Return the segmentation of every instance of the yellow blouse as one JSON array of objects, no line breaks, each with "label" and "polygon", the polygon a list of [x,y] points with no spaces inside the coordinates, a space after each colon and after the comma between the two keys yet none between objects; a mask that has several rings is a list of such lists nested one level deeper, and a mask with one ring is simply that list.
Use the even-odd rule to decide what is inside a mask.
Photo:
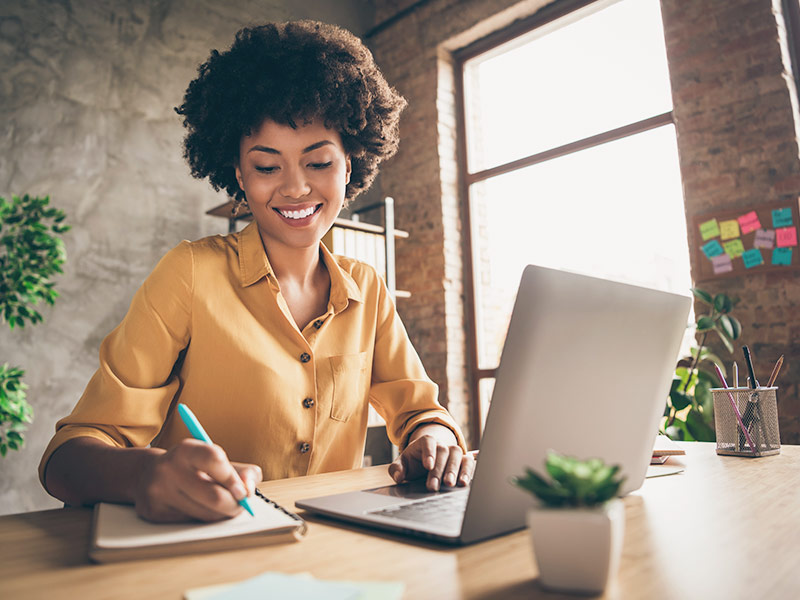
[{"label": "yellow blouse", "polygon": [[454,431],[462,448],[465,444],[458,426],[437,400],[438,388],[427,376],[383,283],[373,268],[352,259],[331,255],[321,243],[321,253],[332,280],[327,312],[300,331],[293,320],[271,268],[254,222],[238,233],[183,242],[166,254],[136,293],[125,318],[100,345],[100,365],[71,414],[60,420],[40,463],[39,474],[43,484],[46,466],[54,450],[69,439],[87,435],[118,447],[145,446],[170,447],[189,434],[175,410],[177,402],[188,404],[215,443],[223,447],[231,460],[259,464],[266,480],[360,467],[365,443],[369,402],[386,421],[390,440],[403,448],[413,428],[425,422],[441,423]]}]

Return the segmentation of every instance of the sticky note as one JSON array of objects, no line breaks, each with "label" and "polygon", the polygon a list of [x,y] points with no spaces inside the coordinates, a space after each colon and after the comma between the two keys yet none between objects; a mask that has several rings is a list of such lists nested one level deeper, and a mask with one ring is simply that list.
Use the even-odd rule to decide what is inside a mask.
[{"label": "sticky note", "polygon": [[703,241],[707,241],[711,238],[716,237],[720,235],[720,231],[718,222],[715,218],[700,224],[699,227],[701,235]]},{"label": "sticky note", "polygon": [[742,234],[747,234],[753,231],[760,229],[761,225],[758,217],[755,211],[750,212],[737,218]]},{"label": "sticky note", "polygon": [[791,264],[792,254],[792,248],[774,248],[772,255],[772,265],[783,265],[787,266]]},{"label": "sticky note", "polygon": [[742,254],[742,258],[744,263],[744,266],[749,269],[763,264],[763,260],[760,249],[749,249]]},{"label": "sticky note", "polygon": [[756,248],[772,249],[774,247],[775,237],[775,230],[769,229],[770,230],[760,229],[756,231],[753,246]]},{"label": "sticky note", "polygon": [[778,247],[788,247],[797,245],[797,232],[795,227],[785,227],[776,229],[776,242]]},{"label": "sticky note", "polygon": [[721,238],[722,240],[726,240],[736,238],[740,235],[739,229],[739,225],[737,220],[728,220],[720,222]]},{"label": "sticky note", "polygon": [[714,274],[719,274],[732,271],[732,261],[730,256],[724,253],[722,254],[711,258],[713,270]]},{"label": "sticky note", "polygon": [[787,227],[792,225],[792,215],[791,210],[789,207],[772,210],[772,219],[774,228]]},{"label": "sticky note", "polygon": [[744,247],[740,238],[723,243],[723,247],[725,252],[732,258],[736,258],[740,256],[744,253]]},{"label": "sticky note", "polygon": [[701,248],[705,255],[710,259],[716,256],[723,254],[723,249],[718,240],[712,240],[703,245]]}]

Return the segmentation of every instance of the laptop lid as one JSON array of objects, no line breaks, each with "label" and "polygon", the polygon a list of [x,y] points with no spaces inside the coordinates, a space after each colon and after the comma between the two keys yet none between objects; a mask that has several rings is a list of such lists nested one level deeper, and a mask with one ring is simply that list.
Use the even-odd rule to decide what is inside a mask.
[{"label": "laptop lid", "polygon": [[598,457],[621,466],[625,479],[623,494],[638,488],[644,479],[692,302],[689,297],[531,265],[524,270],[504,346],[475,473],[461,527],[449,532],[425,523],[395,521],[374,512],[404,501],[413,502],[423,496],[418,490],[406,495],[402,486],[394,486],[297,501],[297,507],[353,522],[453,543],[469,543],[525,527],[525,514],[534,500],[509,482],[511,477],[522,473],[527,465],[541,472],[548,448],[581,458]]}]

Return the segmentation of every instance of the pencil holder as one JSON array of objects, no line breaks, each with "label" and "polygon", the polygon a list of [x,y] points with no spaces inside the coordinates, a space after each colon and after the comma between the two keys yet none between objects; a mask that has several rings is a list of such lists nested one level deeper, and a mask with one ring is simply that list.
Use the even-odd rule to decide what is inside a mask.
[{"label": "pencil holder", "polygon": [[716,437],[716,454],[752,457],[780,454],[780,440],[778,422],[776,387],[754,389],[744,388],[712,389],[714,406]]}]

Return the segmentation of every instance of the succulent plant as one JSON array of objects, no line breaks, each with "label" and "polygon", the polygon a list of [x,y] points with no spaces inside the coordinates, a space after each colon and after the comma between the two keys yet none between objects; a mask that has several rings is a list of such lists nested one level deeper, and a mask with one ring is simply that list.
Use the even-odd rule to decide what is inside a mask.
[{"label": "succulent plant", "polygon": [[555,507],[593,507],[604,503],[616,496],[625,477],[618,477],[619,465],[608,466],[600,459],[591,459],[583,461],[576,458],[563,455],[553,451],[548,451],[545,463],[546,470],[550,477],[550,482],[528,467],[524,476],[512,478],[512,483],[534,495],[546,506]]}]

